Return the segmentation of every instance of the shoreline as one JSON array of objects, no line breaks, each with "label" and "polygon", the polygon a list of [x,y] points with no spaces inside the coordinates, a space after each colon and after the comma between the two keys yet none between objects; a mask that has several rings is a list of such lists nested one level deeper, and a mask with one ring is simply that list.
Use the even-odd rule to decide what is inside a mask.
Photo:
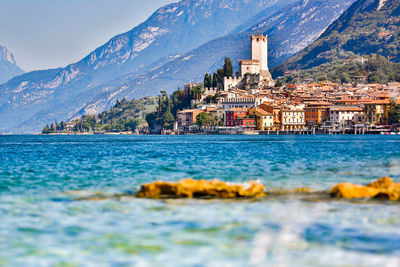
[{"label": "shoreline", "polygon": [[89,133],[85,134],[79,133],[71,133],[67,134],[65,133],[43,134],[14,134],[4,135],[2,136],[19,135],[28,135],[49,136],[277,136],[281,135],[286,136],[313,135],[318,136],[341,135],[346,136],[375,135],[373,136],[380,135],[395,136],[400,135],[400,133],[390,132],[374,132],[361,134],[349,133],[314,133],[316,134],[308,133],[294,133],[280,132],[278,133],[274,132],[269,133],[260,133],[248,134],[242,133],[238,134],[216,133],[211,134],[209,133],[194,133],[172,134],[127,134],[123,133],[107,134],[97,134]]}]

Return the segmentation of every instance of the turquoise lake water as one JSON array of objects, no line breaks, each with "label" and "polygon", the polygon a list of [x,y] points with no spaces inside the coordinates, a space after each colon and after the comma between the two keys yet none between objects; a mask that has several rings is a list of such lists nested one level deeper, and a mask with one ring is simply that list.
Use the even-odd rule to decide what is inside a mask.
[{"label": "turquoise lake water", "polygon": [[[76,201],[76,197],[89,196],[94,194],[135,193],[141,184],[157,180],[176,181],[183,178],[210,179],[217,178],[224,181],[241,182],[254,179],[273,189],[287,189],[306,186],[316,190],[328,190],[338,182],[368,183],[382,176],[390,176],[400,182],[400,136],[173,136],[167,137],[143,136],[0,136],[0,266],[400,266],[400,205],[388,202],[307,200],[300,197],[271,198],[233,202],[214,200],[149,200],[126,197],[101,201]],[[73,190],[82,190],[74,193],[65,193]]]}]

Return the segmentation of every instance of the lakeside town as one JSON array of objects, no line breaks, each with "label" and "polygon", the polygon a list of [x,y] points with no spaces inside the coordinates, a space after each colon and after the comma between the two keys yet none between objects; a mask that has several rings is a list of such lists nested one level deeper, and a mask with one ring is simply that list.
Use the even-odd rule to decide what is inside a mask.
[{"label": "lakeside town", "polygon": [[[268,37],[263,35],[251,35],[251,59],[239,60],[239,69],[234,75],[232,64],[229,58],[225,59],[225,67],[213,75],[205,74],[204,83],[196,83],[186,84],[183,90],[177,90],[170,98],[164,91],[163,104],[160,95],[157,110],[152,116],[145,116],[145,123],[131,122],[132,126],[115,129],[111,127],[96,131],[91,125],[83,128],[83,121],[77,120],[65,123],[60,127],[57,123],[47,127],[42,133],[51,134],[158,134],[169,135],[192,134],[343,134],[395,134],[399,132],[398,114],[400,114],[400,82],[394,82],[383,84],[372,84],[366,82],[366,76],[352,77],[358,82],[341,84],[328,81],[318,82],[311,80],[305,82],[281,85],[273,79],[268,67]],[[368,64],[368,58],[361,57],[350,60],[348,64]],[[93,124],[104,122],[102,118],[93,118]],[[186,101],[184,105],[177,105],[179,96]],[[170,111],[174,104],[174,114]],[[289,71],[285,75],[294,73]]]}]

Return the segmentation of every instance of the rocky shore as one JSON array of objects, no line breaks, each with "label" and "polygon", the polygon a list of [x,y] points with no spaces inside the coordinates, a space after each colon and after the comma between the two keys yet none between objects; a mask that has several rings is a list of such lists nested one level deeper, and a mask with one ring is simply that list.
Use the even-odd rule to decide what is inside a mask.
[{"label": "rocky shore", "polygon": [[77,201],[98,201],[110,199],[142,198],[153,199],[223,199],[229,200],[250,199],[265,199],[298,196],[302,197],[306,200],[332,200],[336,199],[355,200],[400,201],[400,183],[395,183],[390,177],[384,177],[366,185],[362,185],[347,183],[341,183],[334,186],[331,190],[321,191],[315,191],[307,187],[284,190],[271,189],[256,181],[251,181],[243,183],[230,183],[217,180],[202,180],[186,179],[175,182],[156,181],[148,184],[143,184],[137,193],[125,193],[110,195],[105,195],[100,193],[90,194],[89,192],[79,191],[66,192],[66,194],[74,196]]}]

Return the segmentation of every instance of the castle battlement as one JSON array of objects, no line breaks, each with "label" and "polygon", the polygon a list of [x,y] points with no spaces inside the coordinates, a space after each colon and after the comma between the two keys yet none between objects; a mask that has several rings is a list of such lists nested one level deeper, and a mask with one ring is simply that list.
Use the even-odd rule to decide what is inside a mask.
[{"label": "castle battlement", "polygon": [[224,87],[224,91],[228,91],[230,89],[236,87],[241,81],[242,83],[243,78],[241,77],[233,76],[235,77],[224,77],[224,82],[223,80]]},{"label": "castle battlement", "polygon": [[237,81],[241,81],[242,79],[242,77],[238,76],[235,76],[231,77],[224,77],[224,81],[230,82],[231,81],[235,81],[233,82]]},{"label": "castle battlement", "polygon": [[251,39],[253,40],[260,41],[264,41],[264,42],[268,41],[268,36],[266,35],[264,36],[263,34],[253,35],[255,34],[251,35]]}]

